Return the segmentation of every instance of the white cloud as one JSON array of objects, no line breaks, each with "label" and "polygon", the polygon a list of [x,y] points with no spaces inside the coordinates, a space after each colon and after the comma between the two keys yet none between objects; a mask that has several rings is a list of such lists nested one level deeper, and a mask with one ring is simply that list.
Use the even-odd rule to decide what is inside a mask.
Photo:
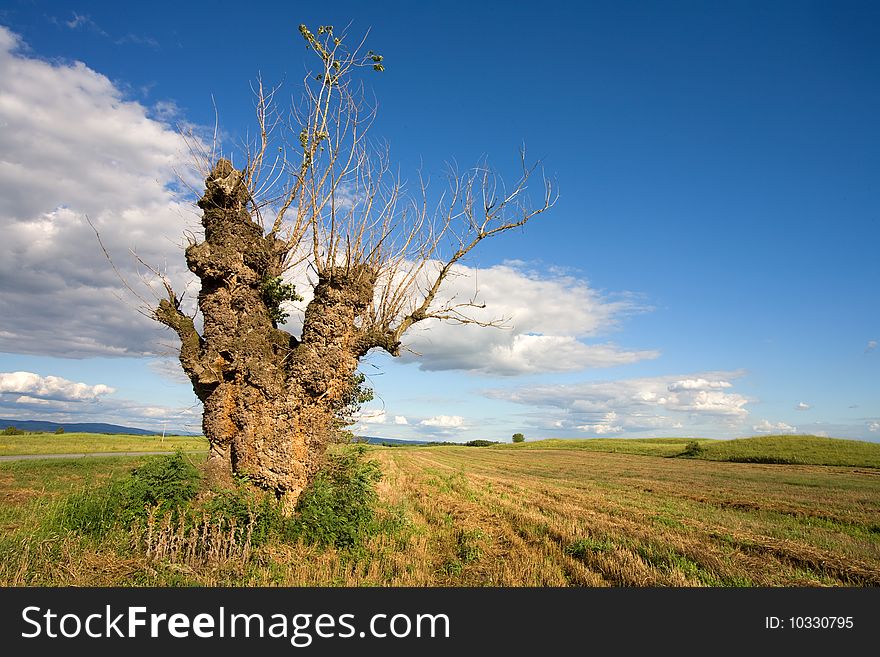
[{"label": "white cloud", "polygon": [[394,424],[397,425],[408,425],[408,421],[406,417],[404,416],[395,416],[394,419]]},{"label": "white cloud", "polygon": [[547,410],[529,414],[536,428],[570,433],[585,432],[608,435],[630,433],[696,430],[709,424],[736,427],[749,415],[746,406],[751,400],[732,390],[732,380],[742,376],[743,372],[705,372],[687,377],[677,375],[610,381],[541,385],[484,391],[486,396]]},{"label": "white cloud", "polygon": [[618,417],[616,412],[610,411],[604,415],[601,422],[590,424],[581,425],[576,428],[579,430],[600,435],[613,434],[619,433],[623,431],[623,427],[616,423]]},{"label": "white cloud", "polygon": [[4,238],[0,248],[0,277],[5,281],[0,296],[0,315],[17,318],[0,333],[0,351],[74,357],[133,355],[170,352],[171,334],[137,312],[138,300],[125,293],[85,219],[88,215],[121,272],[152,301],[148,288],[139,281],[137,263],[128,251],[133,248],[148,264],[163,267],[181,290],[191,278],[179,246],[183,230],[198,228],[191,205],[180,201],[174,190],[190,156],[182,139],[169,125],[148,118],[149,109],[128,100],[110,80],[81,63],[53,63],[22,55],[18,37],[0,26],[0,218]]},{"label": "white cloud", "polygon": [[756,425],[753,425],[752,429],[758,433],[765,433],[769,434],[778,433],[793,433],[797,432],[797,427],[792,426],[783,422],[771,423],[767,420],[763,420]]},{"label": "white cloud", "polygon": [[21,395],[14,400],[16,404],[43,405],[47,406],[51,405],[51,401],[47,399],[36,398],[26,395]]},{"label": "white cloud", "polygon": [[876,432],[880,431],[880,422],[873,422],[868,425],[868,430],[871,432]]},{"label": "white cloud", "polygon": [[718,380],[710,381],[703,378],[685,379],[674,382],[667,386],[667,390],[671,392],[698,390],[709,390],[729,388],[733,385],[729,381]]},{"label": "white cloud", "polygon": [[464,422],[464,417],[458,416],[438,415],[418,422],[421,426],[441,428],[444,429],[459,428],[463,426]]},{"label": "white cloud", "polygon": [[103,36],[107,36],[107,33],[98,26],[88,15],[84,15],[73,12],[72,18],[70,20],[64,21],[64,25],[71,29],[87,28]]},{"label": "white cloud", "polygon": [[387,421],[387,417],[385,411],[376,409],[377,410],[364,410],[358,413],[356,420],[358,424],[363,425],[385,424]]},{"label": "white cloud", "polygon": [[874,351],[878,346],[878,341],[876,340],[870,340],[867,344],[866,348],[865,349],[865,353],[868,353]]},{"label": "white cloud", "polygon": [[794,408],[799,411],[804,411],[809,410],[813,407],[811,405],[804,402],[799,402]]},{"label": "white cloud", "polygon": [[43,376],[29,372],[0,372],[0,417],[8,419],[40,419],[64,423],[75,422],[103,422],[159,430],[164,427],[173,430],[195,432],[200,430],[200,407],[163,407],[115,397],[113,388],[104,384],[90,384],[72,381],[56,376]]},{"label": "white cloud", "polygon": [[100,396],[113,393],[114,389],[103,384],[91,385],[69,381],[61,377],[51,376],[44,377],[30,372],[19,371],[0,373],[0,393],[16,393],[26,395],[26,400],[34,397],[42,399],[77,401],[96,399]]},{"label": "white cloud", "polygon": [[501,376],[616,366],[659,357],[659,351],[626,349],[610,342],[586,342],[614,331],[625,315],[641,310],[632,299],[613,300],[603,296],[582,280],[560,273],[540,275],[509,262],[484,269],[457,266],[441,289],[439,305],[448,299],[469,300],[475,297],[486,307],[469,309],[469,316],[484,323],[502,319],[504,328],[490,328],[429,320],[416,326],[403,340],[412,353],[403,355],[404,361],[417,361],[423,370],[461,370]]}]

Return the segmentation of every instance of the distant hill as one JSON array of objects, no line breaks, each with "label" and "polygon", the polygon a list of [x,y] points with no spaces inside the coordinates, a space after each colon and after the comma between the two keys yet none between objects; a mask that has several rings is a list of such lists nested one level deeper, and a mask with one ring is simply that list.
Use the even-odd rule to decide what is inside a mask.
[{"label": "distant hill", "polygon": [[101,433],[110,434],[151,435],[159,433],[155,431],[104,423],[59,423],[46,421],[5,419],[0,418],[0,431],[10,426],[26,431],[39,432],[53,432],[61,426],[67,432]]},{"label": "distant hill", "polygon": [[358,438],[361,442],[365,442],[369,444],[380,445],[384,444],[391,445],[425,445],[430,444],[425,441],[409,440],[385,438],[370,436],[358,436]]}]

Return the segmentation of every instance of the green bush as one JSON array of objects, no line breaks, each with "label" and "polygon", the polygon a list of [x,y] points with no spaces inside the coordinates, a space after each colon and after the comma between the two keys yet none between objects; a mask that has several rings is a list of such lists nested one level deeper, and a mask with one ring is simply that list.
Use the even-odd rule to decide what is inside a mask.
[{"label": "green bush", "polygon": [[65,432],[64,428],[59,426],[55,429],[54,434],[59,435],[66,433]]},{"label": "green bush", "polygon": [[344,549],[357,547],[363,544],[364,538],[375,531],[375,508],[379,498],[375,486],[382,476],[378,463],[364,458],[366,451],[362,445],[354,449],[329,456],[327,463],[307,489],[302,492],[297,504],[296,535],[304,542],[321,545],[330,545]]},{"label": "green bush", "polygon": [[27,432],[14,426],[9,426],[2,431],[2,435],[12,436],[13,435],[23,435]]},{"label": "green bush", "polygon": [[515,433],[512,437],[512,442],[515,443],[521,443],[525,441],[525,437],[524,434],[520,433]]},{"label": "green bush", "polygon": [[493,441],[478,439],[476,440],[469,441],[465,443],[465,446],[478,447],[485,447],[493,445],[498,444],[497,441]]},{"label": "green bush", "polygon": [[128,485],[128,494],[130,502],[140,508],[161,504],[167,508],[176,509],[193,498],[198,493],[200,481],[200,471],[179,451],[172,455],[153,459],[133,470]]},{"label": "green bush", "polygon": [[185,503],[194,498],[199,489],[200,473],[186,458],[181,451],[172,455],[155,458],[132,470],[128,476],[122,479],[113,480],[101,487],[91,488],[69,497],[61,507],[57,520],[60,527],[91,535],[102,536],[115,526],[127,526],[138,518],[145,518],[151,508],[160,505],[163,509],[176,514]]},{"label": "green bush", "polygon": [[189,530],[204,526],[230,530],[247,528],[249,545],[255,547],[273,540],[296,541],[345,549],[361,547],[366,537],[378,532],[376,483],[382,478],[378,463],[364,458],[366,448],[358,446],[329,457],[325,466],[301,495],[294,516],[285,516],[279,503],[271,493],[259,491],[242,479],[235,488],[207,492],[197,504],[189,504],[200,491],[200,472],[182,453],[152,459],[131,471],[129,475],[71,496],[64,501],[55,517],[55,526],[103,539],[113,528],[143,527],[146,519],[156,527],[168,520]]},{"label": "green bush", "polygon": [[692,457],[697,457],[703,453],[703,449],[698,441],[693,440],[686,443],[685,449],[682,453],[683,456]]}]

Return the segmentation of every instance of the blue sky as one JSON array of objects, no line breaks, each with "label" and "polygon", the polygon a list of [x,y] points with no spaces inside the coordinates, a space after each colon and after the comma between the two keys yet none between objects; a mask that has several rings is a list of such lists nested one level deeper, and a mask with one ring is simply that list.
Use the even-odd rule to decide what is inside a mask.
[{"label": "blue sky", "polygon": [[363,365],[377,394],[357,428],[365,434],[404,438],[507,440],[518,430],[530,438],[690,435],[723,438],[783,432],[880,440],[880,238],[880,7],[870,2],[332,3],[264,3],[252,11],[232,2],[132,4],[11,1],[0,12],[0,218],[6,237],[0,244],[0,416],[198,429],[199,407],[173,362],[171,335],[144,319],[114,278],[82,216],[94,219],[118,265],[136,277],[129,248],[181,278],[186,270],[176,242],[194,219],[191,198],[172,193],[185,161],[174,126],[212,127],[215,103],[227,147],[253,129],[250,83],[258,73],[296,98],[307,59],[296,25],[343,25],[385,56],[386,72],[364,79],[380,105],[374,135],[386,139],[403,176],[412,179],[418,167],[435,176],[450,159],[465,167],[485,155],[502,175],[513,177],[521,144],[558,183],[559,203],[524,229],[487,244],[465,264],[487,304],[512,325],[508,330],[434,326],[411,337],[418,355],[399,360],[372,354]]}]

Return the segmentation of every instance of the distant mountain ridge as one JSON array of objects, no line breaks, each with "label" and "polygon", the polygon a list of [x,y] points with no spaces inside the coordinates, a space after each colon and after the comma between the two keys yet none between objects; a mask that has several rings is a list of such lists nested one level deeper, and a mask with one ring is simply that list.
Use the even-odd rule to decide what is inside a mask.
[{"label": "distant mountain ridge", "polygon": [[366,443],[376,445],[388,444],[389,445],[424,445],[429,444],[425,441],[400,439],[384,438],[372,436],[358,436],[359,440]]},{"label": "distant mountain ridge", "polygon": [[[84,423],[60,423],[47,421],[6,419],[0,418],[0,430],[11,426],[25,431],[44,432],[54,432],[60,427],[69,432],[97,433],[139,435],[153,435],[161,432],[112,424],[88,422]],[[178,434],[173,435],[195,435],[193,434]]]}]

